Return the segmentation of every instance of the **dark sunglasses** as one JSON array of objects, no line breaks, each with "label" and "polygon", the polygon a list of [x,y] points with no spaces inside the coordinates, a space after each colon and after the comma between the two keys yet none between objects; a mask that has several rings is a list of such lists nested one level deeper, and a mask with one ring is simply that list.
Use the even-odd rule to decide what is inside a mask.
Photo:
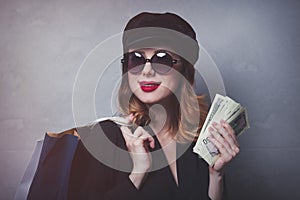
[{"label": "dark sunglasses", "polygon": [[146,62],[150,62],[153,70],[158,73],[161,74],[165,74],[170,71],[173,66],[173,64],[177,64],[177,60],[173,59],[171,55],[168,53],[164,51],[159,51],[154,54],[150,59],[146,59],[140,52],[136,51],[128,53],[126,53],[121,61],[125,66],[126,70],[133,74],[137,74],[141,72],[142,72],[143,69],[146,63]]}]

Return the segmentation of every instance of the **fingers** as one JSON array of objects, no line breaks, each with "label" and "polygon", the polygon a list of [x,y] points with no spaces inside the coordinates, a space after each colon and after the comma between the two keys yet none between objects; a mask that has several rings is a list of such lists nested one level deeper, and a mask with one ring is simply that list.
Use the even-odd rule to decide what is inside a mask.
[{"label": "fingers", "polygon": [[237,138],[234,131],[230,125],[226,121],[222,120],[221,121],[221,125],[225,130],[227,132],[224,132],[229,134],[225,134],[226,136],[231,138],[237,147],[239,147],[239,145],[237,139]]},{"label": "fingers", "polygon": [[[228,123],[223,121],[219,124],[215,123],[213,123],[213,126],[219,134],[219,135],[225,139],[225,140],[229,145],[231,149],[231,150],[236,151],[239,146],[238,142],[237,141],[236,137],[234,133],[234,131]],[[229,148],[228,150],[230,150]]]},{"label": "fingers", "polygon": [[132,133],[131,130],[127,127],[125,126],[121,126],[120,128],[123,136],[127,144],[131,139],[132,137]]},{"label": "fingers", "polygon": [[239,145],[235,136],[234,131],[228,123],[223,120],[222,120],[220,124],[216,123],[213,123],[213,127],[209,127],[209,132],[211,133],[211,137],[210,139],[213,144],[217,147],[221,154],[221,156],[224,160],[228,162],[229,161],[239,153]]},{"label": "fingers", "polygon": [[145,131],[142,127],[138,127],[132,134],[132,132],[129,128],[125,126],[121,126],[120,128],[126,143],[127,149],[131,157],[133,164],[132,174],[133,173],[143,173],[147,172],[150,167],[151,167],[152,161],[151,155],[149,151],[149,147],[147,146],[150,146],[150,148],[154,148],[154,140],[150,134]]},{"label": "fingers", "polygon": [[146,143],[149,143],[149,146],[152,148],[156,147],[155,146],[155,141],[153,137],[143,128],[139,126],[136,129],[132,134],[132,132],[128,127],[122,126],[121,129],[123,135],[127,145],[133,144],[136,146],[144,145],[147,149],[148,144],[147,146]]},{"label": "fingers", "polygon": [[153,148],[154,148],[155,144],[154,138],[143,128],[140,126],[138,127],[136,127],[138,128],[134,131],[133,136],[135,136],[144,141],[145,143],[145,141],[149,142],[150,147]]},{"label": "fingers", "polygon": [[220,133],[214,129],[210,127],[209,126],[209,130],[211,134],[211,136],[209,140],[215,145],[223,157],[228,157],[229,160],[230,158],[230,156],[234,154],[234,152],[231,148],[230,144],[225,140],[225,138],[220,135]]}]

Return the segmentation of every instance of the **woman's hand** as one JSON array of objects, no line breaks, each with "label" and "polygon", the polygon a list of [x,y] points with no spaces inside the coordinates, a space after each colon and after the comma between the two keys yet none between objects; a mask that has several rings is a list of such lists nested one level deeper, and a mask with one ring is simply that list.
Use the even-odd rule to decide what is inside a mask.
[{"label": "woman's hand", "polygon": [[126,142],[126,145],[130,154],[131,158],[133,162],[133,168],[131,173],[129,177],[133,183],[136,187],[137,188],[139,188],[147,172],[150,168],[152,163],[151,155],[149,151],[149,148],[154,148],[155,144],[155,142],[152,136],[140,126],[136,128],[136,129],[133,134],[130,129],[128,127],[122,126],[121,129],[124,138]]},{"label": "woman's hand", "polygon": [[239,152],[239,144],[238,144],[236,136],[233,129],[232,128],[228,123],[223,120],[221,120],[219,124],[214,122],[213,127],[209,127],[209,131],[211,134],[210,140],[218,149],[220,153],[220,157],[218,159],[210,170],[214,170],[217,172],[223,173],[223,170],[226,164],[230,162]]},{"label": "woman's hand", "polygon": [[209,140],[216,146],[220,153],[220,156],[212,167],[209,167],[210,175],[209,191],[209,195],[212,200],[221,200],[223,195],[223,178],[224,168],[239,152],[239,145],[237,141],[236,136],[233,129],[228,123],[223,120],[221,120],[219,124],[217,123],[213,123],[213,126],[209,128],[210,135]]}]

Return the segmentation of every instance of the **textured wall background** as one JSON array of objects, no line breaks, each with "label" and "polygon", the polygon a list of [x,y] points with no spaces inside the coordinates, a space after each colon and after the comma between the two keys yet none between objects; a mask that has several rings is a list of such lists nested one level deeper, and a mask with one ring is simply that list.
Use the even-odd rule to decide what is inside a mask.
[{"label": "textured wall background", "polygon": [[[141,11],[151,11],[162,12],[169,11],[177,13],[191,23],[196,30],[200,41],[216,63],[223,77],[228,95],[236,99],[248,108],[251,126],[250,130],[240,137],[241,153],[227,168],[227,186],[230,199],[242,200],[265,199],[300,199],[299,183],[300,177],[298,168],[300,164],[300,111],[299,107],[300,97],[300,55],[300,1],[279,0],[226,0],[222,1],[212,0],[186,1],[174,0],[156,1],[118,0],[85,1],[57,0],[49,1],[27,0],[0,0],[0,135],[0,199],[12,199],[32,153],[36,140],[42,138],[45,131],[60,131],[74,126],[72,111],[72,89],[77,71],[90,50],[109,37],[122,31],[127,20]],[[105,105],[98,102],[99,115],[110,115],[109,111]],[[116,68],[116,75],[121,72]]]}]

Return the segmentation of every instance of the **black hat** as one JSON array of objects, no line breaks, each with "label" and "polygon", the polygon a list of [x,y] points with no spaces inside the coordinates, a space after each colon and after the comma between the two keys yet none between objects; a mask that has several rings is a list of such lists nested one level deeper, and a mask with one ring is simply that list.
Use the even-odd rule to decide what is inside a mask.
[{"label": "black hat", "polygon": [[198,60],[199,47],[198,43],[196,39],[196,34],[190,24],[183,19],[177,15],[172,13],[153,13],[143,12],[130,19],[126,26],[124,30],[123,39],[123,45],[124,53],[128,52],[129,49],[134,48],[152,47],[159,46],[164,46],[172,49],[176,53],[191,63],[193,64]]},{"label": "black hat", "polygon": [[182,18],[179,16],[173,13],[153,13],[143,12],[130,19],[125,28],[124,31],[133,29],[137,28],[150,27],[159,27],[169,29],[180,32],[190,37],[195,40],[196,40],[196,34],[191,25]]}]

